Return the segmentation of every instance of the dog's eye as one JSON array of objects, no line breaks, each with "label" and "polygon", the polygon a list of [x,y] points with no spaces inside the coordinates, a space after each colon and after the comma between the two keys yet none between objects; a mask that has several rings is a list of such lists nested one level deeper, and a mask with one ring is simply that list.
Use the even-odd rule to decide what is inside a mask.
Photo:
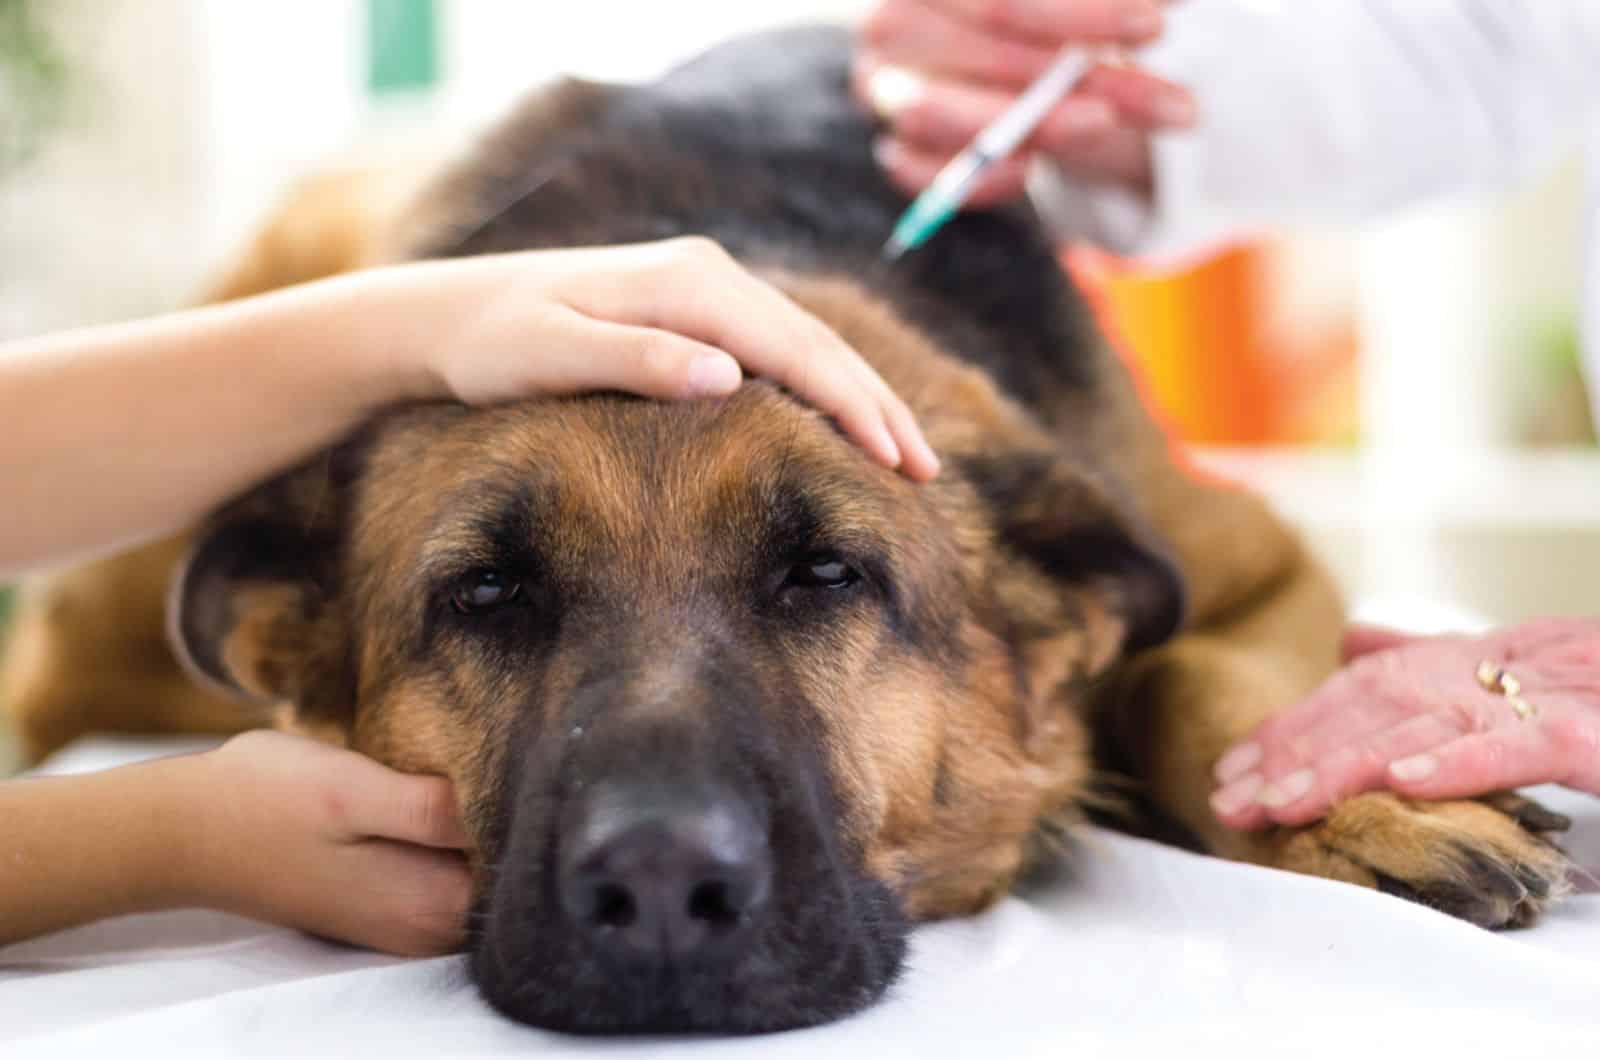
[{"label": "dog's eye", "polygon": [[496,570],[484,569],[472,573],[463,578],[452,593],[452,604],[457,611],[463,614],[479,614],[507,604],[517,599],[522,591],[521,584]]},{"label": "dog's eye", "polygon": [[860,579],[860,573],[835,553],[818,553],[806,558],[792,567],[785,580],[785,587],[832,589],[842,589],[854,584]]}]

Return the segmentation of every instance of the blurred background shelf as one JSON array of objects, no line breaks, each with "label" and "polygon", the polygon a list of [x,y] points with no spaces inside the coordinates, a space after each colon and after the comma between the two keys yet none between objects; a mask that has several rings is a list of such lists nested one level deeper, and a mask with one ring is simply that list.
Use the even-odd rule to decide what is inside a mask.
[{"label": "blurred background shelf", "polygon": [[1425,463],[1370,450],[1323,450],[1288,447],[1196,447],[1192,456],[1200,468],[1262,492],[1333,568],[1351,601],[1363,606],[1379,602],[1418,615],[1418,626],[1444,626],[1457,613],[1499,623],[1547,614],[1600,613],[1600,454],[1589,448],[1452,451],[1447,458],[1432,457]]},{"label": "blurred background shelf", "polygon": [[1382,455],[1363,450],[1281,446],[1254,447],[1196,446],[1189,450],[1198,466],[1210,472],[1258,489],[1272,499],[1280,511],[1297,523],[1335,529],[1356,529],[1428,521],[1451,527],[1511,530],[1564,529],[1600,531],[1600,451],[1585,447],[1484,450],[1434,468],[1427,482],[1412,481],[1407,468],[1386,469]]}]

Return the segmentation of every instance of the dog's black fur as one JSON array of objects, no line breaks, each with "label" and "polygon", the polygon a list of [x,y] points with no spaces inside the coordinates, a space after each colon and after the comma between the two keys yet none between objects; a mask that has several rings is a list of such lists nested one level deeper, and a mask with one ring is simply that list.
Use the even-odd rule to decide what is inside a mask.
[{"label": "dog's black fur", "polygon": [[[576,128],[539,141],[539,157],[495,157],[475,171],[479,179],[471,192],[482,211],[460,232],[447,231],[415,249],[420,257],[460,256],[521,249],[644,241],[692,233],[716,239],[744,264],[847,275],[894,305],[902,317],[938,336],[942,347],[979,365],[1024,404],[1044,393],[1094,384],[1103,347],[1082,299],[1060,270],[1055,251],[1032,211],[1023,206],[961,213],[928,243],[899,262],[887,264],[880,251],[909,199],[888,181],[872,157],[875,123],[849,93],[850,38],[843,28],[804,28],[756,35],[724,44],[646,86],[606,89],[607,99]],[[500,138],[514,147],[529,142],[511,129]]]}]

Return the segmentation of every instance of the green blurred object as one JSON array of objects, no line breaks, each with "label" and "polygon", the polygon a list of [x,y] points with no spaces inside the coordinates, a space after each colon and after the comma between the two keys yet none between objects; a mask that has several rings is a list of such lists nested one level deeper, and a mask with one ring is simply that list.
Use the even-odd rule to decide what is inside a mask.
[{"label": "green blurred object", "polygon": [[439,19],[435,0],[367,0],[368,70],[368,90],[373,95],[424,90],[434,85],[439,78]]},{"label": "green blurred object", "polygon": [[61,120],[65,108],[68,65],[63,53],[44,22],[45,4],[37,0],[0,0],[0,174],[28,160],[36,153],[46,133]]},{"label": "green blurred object", "polygon": [[1525,364],[1513,393],[1517,404],[1517,441],[1524,446],[1594,446],[1596,438],[1588,387],[1600,385],[1600,379],[1585,380],[1576,308],[1564,307],[1555,311],[1531,315],[1514,333],[1513,349],[1525,351]]}]

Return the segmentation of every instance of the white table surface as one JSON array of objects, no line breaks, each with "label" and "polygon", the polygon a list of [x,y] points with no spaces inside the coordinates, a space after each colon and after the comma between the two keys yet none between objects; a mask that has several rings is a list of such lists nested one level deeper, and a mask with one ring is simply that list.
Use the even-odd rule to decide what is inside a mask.
[{"label": "white table surface", "polygon": [[[1219,861],[1102,831],[1090,831],[1068,879],[1006,900],[980,917],[923,927],[914,936],[908,971],[886,1000],[855,1017],[824,1027],[752,1039],[576,1039],[513,1025],[487,1009],[468,982],[461,958],[406,961],[348,949],[237,918],[194,911],[119,919],[0,950],[0,1056],[8,1058],[196,1055],[428,1057],[484,1056],[995,1057],[1352,1055],[1555,1056],[1600,1056],[1600,893],[1579,893],[1529,931],[1494,934],[1388,896],[1330,882]],[[1543,789],[1546,804],[1577,819],[1567,844],[1577,861],[1600,873],[1600,800]],[[98,741],[76,746],[54,764],[60,770],[93,768],[181,745],[132,745]]]}]

